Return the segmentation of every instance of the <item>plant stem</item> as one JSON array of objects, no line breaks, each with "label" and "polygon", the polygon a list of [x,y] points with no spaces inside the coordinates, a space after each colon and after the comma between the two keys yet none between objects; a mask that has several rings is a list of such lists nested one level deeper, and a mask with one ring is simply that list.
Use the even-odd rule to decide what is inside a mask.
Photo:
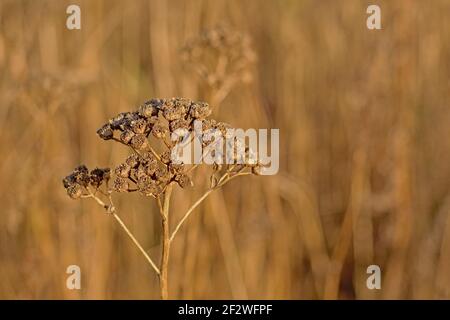
[{"label": "plant stem", "polygon": [[136,246],[141,252],[152,267],[159,276],[160,272],[152,260],[139,243],[120,218],[117,214],[113,213],[113,216],[122,228],[127,234]]},{"label": "plant stem", "polygon": [[168,266],[170,250],[170,242],[169,219],[169,213],[170,201],[173,185],[169,184],[166,189],[164,193],[164,202],[160,211],[162,220],[162,248],[160,268],[160,272],[159,276],[160,284],[161,298],[164,300],[168,299]]}]

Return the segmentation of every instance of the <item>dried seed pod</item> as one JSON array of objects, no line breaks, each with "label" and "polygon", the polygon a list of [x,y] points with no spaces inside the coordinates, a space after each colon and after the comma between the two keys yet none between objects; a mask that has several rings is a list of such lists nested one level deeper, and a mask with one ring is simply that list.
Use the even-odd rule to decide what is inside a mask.
[{"label": "dried seed pod", "polygon": [[130,126],[134,133],[138,134],[142,134],[146,132],[147,126],[147,122],[143,119],[139,119],[131,122]]},{"label": "dried seed pod", "polygon": [[165,164],[169,164],[171,161],[171,150],[168,150],[164,152],[160,155],[161,162]]},{"label": "dried seed pod", "polygon": [[135,133],[133,131],[129,130],[124,130],[120,135],[120,140],[125,144],[129,144],[132,139],[135,135]]},{"label": "dried seed pod", "polygon": [[203,119],[207,117],[211,114],[211,110],[208,104],[204,102],[195,102],[197,103],[193,103],[190,108],[190,116],[196,119]]},{"label": "dried seed pod", "polygon": [[89,184],[90,180],[89,176],[89,172],[88,168],[84,165],[81,165],[75,169],[73,173],[76,183],[84,187],[87,187]]},{"label": "dried seed pod", "polygon": [[193,185],[192,181],[188,175],[186,174],[180,174],[175,176],[175,180],[179,185],[181,188],[185,188]]},{"label": "dried seed pod", "polygon": [[140,162],[145,163],[152,162],[156,161],[156,159],[154,155],[150,152],[147,151],[142,153],[140,158]]},{"label": "dried seed pod", "polygon": [[133,153],[126,158],[125,163],[132,168],[136,168],[139,164],[140,163],[140,159],[138,155],[134,153]]},{"label": "dried seed pod", "polygon": [[90,172],[90,183],[94,188],[98,188],[104,182],[109,180],[110,176],[110,170],[109,168],[105,168],[101,169],[102,168],[96,168]]},{"label": "dried seed pod", "polygon": [[138,180],[145,176],[147,176],[145,169],[141,166],[139,167],[135,170],[133,175],[136,180]]},{"label": "dried seed pod", "polygon": [[68,194],[70,198],[74,199],[78,199],[81,197],[82,193],[82,189],[80,185],[78,184],[74,184],[72,185],[71,185],[66,189],[67,193]]},{"label": "dried seed pod", "polygon": [[185,165],[184,164],[180,164],[170,163],[169,166],[169,171],[174,174],[179,174],[183,173],[184,169],[185,169]]},{"label": "dried seed pod", "polygon": [[146,175],[150,176],[154,174],[158,168],[158,165],[156,161],[152,162],[150,162],[144,165],[143,168]]},{"label": "dried seed pod", "polygon": [[189,130],[190,122],[189,120],[183,119],[176,119],[178,120],[171,121],[169,124],[170,131],[173,132],[177,130],[178,129],[184,129]]},{"label": "dried seed pod", "polygon": [[147,101],[139,107],[139,114],[145,118],[149,118],[157,115],[159,110],[162,106],[165,100],[161,99],[153,99],[148,101]]},{"label": "dried seed pod", "polygon": [[164,168],[159,168],[155,171],[154,175],[155,179],[162,183],[168,182],[171,178],[171,174]]},{"label": "dried seed pod", "polygon": [[109,123],[104,125],[99,129],[98,128],[97,133],[100,138],[104,140],[108,140],[112,139],[114,134],[112,129]]},{"label": "dried seed pod", "polygon": [[73,185],[76,184],[76,180],[73,174],[71,174],[67,176],[63,179],[63,184],[65,189],[66,188],[67,189],[68,187]]},{"label": "dried seed pod", "polygon": [[115,174],[120,177],[127,178],[130,176],[131,168],[127,163],[123,163],[119,165],[115,168]]},{"label": "dried seed pod", "polygon": [[160,121],[159,121],[155,123],[152,129],[152,133],[156,138],[160,139],[164,138],[168,131],[166,126]]},{"label": "dried seed pod", "polygon": [[184,114],[184,110],[179,108],[173,107],[168,107],[164,109],[163,115],[166,120],[171,121],[176,120],[182,118]]},{"label": "dried seed pod", "polygon": [[148,144],[147,138],[142,134],[138,134],[132,137],[130,145],[135,149],[138,150],[142,150],[147,148]]},{"label": "dried seed pod", "polygon": [[153,180],[148,176],[144,176],[139,179],[137,184],[139,191],[143,194],[147,196],[150,196],[155,195],[158,190],[156,182]]},{"label": "dried seed pod", "polygon": [[113,187],[115,191],[120,192],[127,192],[129,189],[129,185],[128,181],[124,178],[120,177],[116,177],[113,183]]}]

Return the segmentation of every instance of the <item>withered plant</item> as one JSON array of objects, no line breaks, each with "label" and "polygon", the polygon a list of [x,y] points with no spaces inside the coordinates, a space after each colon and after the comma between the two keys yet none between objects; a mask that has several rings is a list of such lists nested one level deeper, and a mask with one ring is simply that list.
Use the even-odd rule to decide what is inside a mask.
[{"label": "withered plant", "polygon": [[[132,153],[112,170],[108,168],[96,168],[90,171],[85,165],[81,165],[62,180],[68,195],[73,199],[92,198],[109,214],[113,217],[130,238],[156,273],[159,279],[161,298],[168,299],[168,267],[171,244],[178,232],[190,215],[208,195],[236,177],[251,174],[259,174],[261,167],[251,150],[244,148],[244,160],[238,152],[238,146],[232,156],[234,163],[223,164],[213,163],[209,182],[209,187],[203,194],[182,216],[173,229],[169,226],[170,202],[173,187],[177,185],[183,189],[193,185],[191,178],[199,164],[186,164],[174,158],[172,152],[179,141],[172,139],[178,129],[184,129],[190,139],[199,139],[204,149],[214,152],[214,148],[206,148],[216,141],[208,135],[204,134],[199,137],[194,133],[194,121],[201,121],[202,132],[212,129],[218,130],[225,137],[230,125],[208,118],[212,110],[207,103],[181,98],[153,99],[141,105],[137,111],[121,113],[111,119],[97,131],[98,136],[104,140],[117,142],[131,149]],[[161,232],[162,246],[160,262],[158,266],[118,215],[113,200],[114,193],[130,193],[137,192],[156,201],[161,219]],[[202,157],[206,157],[206,152],[202,152]]]}]

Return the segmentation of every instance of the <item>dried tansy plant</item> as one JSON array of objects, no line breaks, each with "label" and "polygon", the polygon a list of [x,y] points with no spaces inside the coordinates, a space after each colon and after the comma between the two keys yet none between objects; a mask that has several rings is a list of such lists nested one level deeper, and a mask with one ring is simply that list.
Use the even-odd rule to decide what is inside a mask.
[{"label": "dried tansy plant", "polygon": [[[108,168],[97,168],[90,171],[85,165],[77,166],[73,172],[62,180],[68,195],[73,199],[92,198],[114,217],[146,259],[159,277],[161,296],[164,300],[168,298],[167,285],[167,275],[170,246],[180,228],[194,210],[210,193],[219,188],[235,177],[252,174],[258,174],[262,167],[252,151],[244,146],[237,146],[231,155],[233,161],[216,161],[224,157],[214,148],[209,148],[219,140],[209,134],[196,135],[196,125],[200,124],[202,132],[218,132],[224,136],[229,135],[229,125],[208,118],[211,113],[210,107],[207,103],[181,98],[153,99],[142,104],[137,111],[122,113],[111,119],[96,132],[100,138],[117,142],[130,148],[133,152],[112,170]],[[142,247],[138,241],[117,214],[112,195],[117,192],[124,193],[137,192],[152,199],[157,202],[162,223],[162,246],[161,259],[158,266]],[[182,139],[187,137],[191,140],[198,139],[202,147],[201,160],[213,153],[212,173],[210,177],[210,186],[182,217],[173,230],[169,228],[170,201],[173,187],[177,185],[182,188],[193,185],[191,177],[201,162],[180,161],[175,151]],[[242,147],[243,153],[236,152]],[[237,144],[238,140],[230,140]]]}]

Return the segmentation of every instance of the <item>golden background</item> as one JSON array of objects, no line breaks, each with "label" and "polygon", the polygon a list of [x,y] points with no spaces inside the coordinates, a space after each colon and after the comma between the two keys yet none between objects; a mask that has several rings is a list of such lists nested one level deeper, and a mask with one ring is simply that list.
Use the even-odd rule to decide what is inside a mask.
[{"label": "golden background", "polygon": [[[240,128],[280,128],[280,172],[277,176],[245,177],[234,180],[208,199],[192,216],[173,244],[169,272],[169,298],[340,299],[450,298],[450,114],[449,110],[450,40],[450,2],[445,0],[350,1],[236,1],[152,1],[14,1],[0,0],[0,298],[89,299],[159,299],[157,277],[115,222],[91,201],[71,201],[66,195],[60,179],[81,162],[91,166],[114,166],[128,153],[123,147],[100,140],[94,132],[115,113],[134,109],[148,98],[180,96],[207,100],[207,93],[199,78],[181,62],[179,50],[189,38],[198,36],[201,30],[221,23],[250,36],[257,59],[252,70],[252,82],[236,86],[213,115]],[[155,260],[160,251],[159,216],[150,200],[136,195],[120,195],[116,201],[120,215]],[[176,221],[202,192],[200,184],[190,190],[175,189],[172,222]],[[71,291],[66,288],[66,268],[73,263],[81,267],[83,289]],[[382,30],[373,31],[366,29],[367,5],[379,4],[382,12]],[[366,268],[373,263],[382,267],[382,290],[368,290]],[[82,29],[70,31],[65,27],[69,3],[81,6]]]}]

